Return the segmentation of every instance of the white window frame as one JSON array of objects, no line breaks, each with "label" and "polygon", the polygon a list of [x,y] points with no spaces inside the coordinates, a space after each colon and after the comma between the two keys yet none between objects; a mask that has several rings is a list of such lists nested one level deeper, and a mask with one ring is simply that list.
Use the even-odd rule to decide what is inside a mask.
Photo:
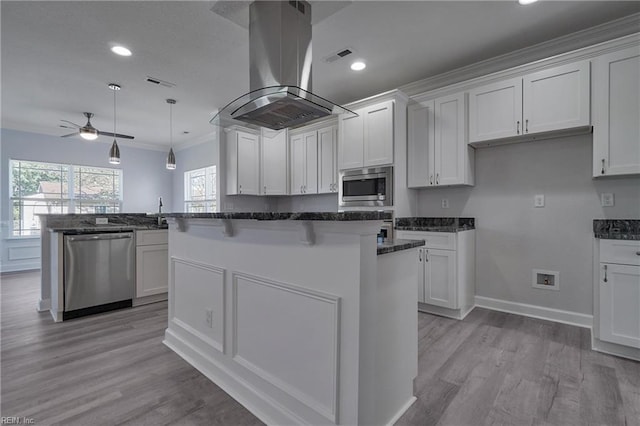
[{"label": "white window frame", "polygon": [[[67,195],[63,198],[62,190],[59,200],[61,204],[65,205],[69,214],[78,213],[75,208],[79,208],[85,201],[74,196],[75,184],[76,170],[85,168],[109,170],[119,175],[119,181],[117,190],[118,194],[118,199],[112,199],[96,200],[111,204],[115,204],[118,212],[122,212],[123,188],[123,173],[122,169],[97,166],[57,163],[43,161],[16,159],[10,158],[8,170],[9,176],[9,201],[9,238],[33,238],[38,236],[39,234],[24,235],[23,233],[27,228],[22,228],[15,229],[14,222],[15,221],[13,207],[15,201],[32,201],[28,198],[20,193],[17,197],[13,193],[13,171],[15,167],[20,165],[21,162],[42,164],[43,165],[59,167],[62,173],[66,173]],[[40,228],[32,228],[32,231],[38,230],[41,232]],[[15,232],[20,232],[16,236]]]},{"label": "white window frame", "polygon": [[[184,208],[185,212],[191,212],[196,211],[192,208],[194,204],[204,204],[204,212],[214,212],[218,211],[217,194],[216,181],[217,183],[217,169],[216,164],[204,167],[186,171],[184,173]],[[205,198],[195,200],[193,194],[193,188],[191,183],[193,178],[199,176],[204,176],[205,180]],[[207,184],[212,181],[211,185]],[[211,176],[214,178],[210,180]],[[203,210],[197,210],[201,212]]]}]

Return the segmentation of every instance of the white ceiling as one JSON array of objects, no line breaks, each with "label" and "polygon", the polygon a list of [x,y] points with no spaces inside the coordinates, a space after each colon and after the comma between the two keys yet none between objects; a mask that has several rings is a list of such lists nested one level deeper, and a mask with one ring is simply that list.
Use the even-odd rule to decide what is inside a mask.
[{"label": "white ceiling", "polygon": [[[248,33],[245,28],[211,11],[215,2],[195,1],[118,1],[114,2],[82,1],[59,2],[1,1],[1,87],[2,127],[60,136],[71,131],[59,127],[61,118],[84,125],[83,111],[94,112],[93,125],[102,131],[113,131],[113,92],[108,89],[107,82],[119,83],[123,88],[117,95],[117,132],[136,136],[133,145],[165,147],[169,144],[169,108],[164,99],[173,98],[178,101],[173,110],[174,143],[178,146],[206,138],[213,131],[209,121],[215,110],[248,91]],[[525,7],[511,1],[478,1],[402,2],[396,1],[312,2],[314,12],[313,43],[313,92],[338,103],[350,102],[421,79],[635,13],[640,12],[640,1],[544,1]],[[345,47],[352,47],[369,65],[364,72],[356,73],[349,70],[350,59],[327,64],[323,59]],[[133,56],[126,58],[113,55],[108,48],[116,42],[132,48]],[[147,75],[177,84],[172,89],[145,82]],[[99,137],[108,144],[111,138]]]}]

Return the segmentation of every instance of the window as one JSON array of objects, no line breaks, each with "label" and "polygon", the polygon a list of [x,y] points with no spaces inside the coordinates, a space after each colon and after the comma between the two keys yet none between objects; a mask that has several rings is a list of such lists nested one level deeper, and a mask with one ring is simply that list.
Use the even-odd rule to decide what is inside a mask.
[{"label": "window", "polygon": [[122,171],[118,169],[92,167],[17,160],[10,160],[12,217],[12,236],[40,235],[40,224],[38,214],[43,213],[57,214],[72,213],[117,213],[121,210],[122,194]]},{"label": "window", "polygon": [[185,212],[215,212],[217,209],[216,194],[216,165],[184,172],[184,184]]}]

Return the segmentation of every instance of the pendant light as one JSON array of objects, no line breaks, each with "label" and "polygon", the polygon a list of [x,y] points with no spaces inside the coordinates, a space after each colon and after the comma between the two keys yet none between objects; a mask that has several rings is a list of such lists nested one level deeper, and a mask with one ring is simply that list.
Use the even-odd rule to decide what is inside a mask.
[{"label": "pendant light", "polygon": [[169,121],[170,135],[170,148],[167,159],[166,166],[167,169],[172,170],[176,169],[176,160],[175,155],[172,148],[173,143],[172,142],[172,107],[177,101],[173,99],[166,99],[166,101],[169,105],[170,117]]},{"label": "pendant light", "polygon": [[120,164],[120,153],[118,145],[115,137],[116,131],[116,92],[122,88],[117,84],[113,83],[109,83],[108,86],[113,92],[114,96],[114,102],[113,106],[114,110],[113,118],[114,122],[113,128],[114,138],[112,145],[109,152],[109,163],[114,164]]}]

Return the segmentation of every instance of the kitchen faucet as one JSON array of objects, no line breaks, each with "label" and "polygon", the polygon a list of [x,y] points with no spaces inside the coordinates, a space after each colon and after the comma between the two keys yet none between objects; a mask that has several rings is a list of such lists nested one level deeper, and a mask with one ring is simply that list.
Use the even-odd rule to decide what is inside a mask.
[{"label": "kitchen faucet", "polygon": [[161,226],[162,224],[163,219],[162,218],[162,209],[163,205],[162,201],[162,197],[159,197],[158,210],[158,225]]}]

